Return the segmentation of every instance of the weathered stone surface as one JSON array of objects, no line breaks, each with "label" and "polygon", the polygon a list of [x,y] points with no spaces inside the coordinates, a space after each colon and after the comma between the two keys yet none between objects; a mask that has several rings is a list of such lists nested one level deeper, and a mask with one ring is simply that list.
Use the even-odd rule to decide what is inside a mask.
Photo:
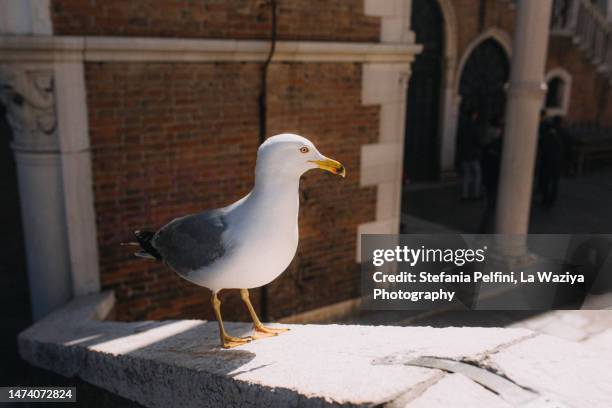
[{"label": "weathered stone surface", "polygon": [[526,328],[541,333],[568,340],[586,342],[590,338],[606,331],[612,328],[612,310],[559,310],[546,312],[512,324],[510,327],[515,328]]},{"label": "weathered stone surface", "polygon": [[491,353],[483,359],[482,363],[505,375],[516,383],[526,386],[536,391],[541,395],[549,396],[559,402],[572,407],[609,407],[612,399],[612,354],[597,351],[581,344],[544,335],[540,335],[512,345],[496,353]]},{"label": "weathered stone surface", "polygon": [[495,394],[460,374],[449,374],[440,378],[440,380],[426,389],[423,393],[412,400],[408,401],[403,406],[409,405],[412,408],[448,407],[493,408],[509,408],[513,407]]},{"label": "weathered stone surface", "polygon": [[608,329],[604,331],[591,337],[583,342],[583,344],[593,347],[607,353],[608,354],[612,355],[612,329]]},{"label": "weathered stone surface", "polygon": [[[612,399],[611,377],[604,372],[612,362],[595,358],[594,354],[583,347],[521,329],[453,328],[317,325],[291,325],[291,331],[277,337],[258,340],[238,348],[227,350],[219,348],[216,323],[193,320],[127,323],[95,320],[105,317],[113,304],[112,294],[107,293],[78,299],[21,333],[19,340],[21,356],[34,365],[68,376],[78,376],[89,382],[150,407],[253,406],[329,406],[333,405],[362,406],[376,404],[423,406],[479,406],[507,407],[509,403],[461,374],[450,374],[440,370],[407,365],[417,357],[428,356],[475,362],[482,366],[492,365],[523,387],[528,387],[551,400],[558,396],[571,405],[586,397],[594,403]],[[251,330],[248,324],[228,323],[227,328],[233,335],[246,335]],[[460,400],[452,393],[461,393]]]}]

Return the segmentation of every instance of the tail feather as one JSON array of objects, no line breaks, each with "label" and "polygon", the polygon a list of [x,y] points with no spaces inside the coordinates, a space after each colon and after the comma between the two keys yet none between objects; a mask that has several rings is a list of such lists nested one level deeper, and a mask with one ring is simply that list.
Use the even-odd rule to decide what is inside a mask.
[{"label": "tail feather", "polygon": [[141,258],[155,260],[159,260],[152,255],[142,250],[140,251],[136,252],[133,254],[137,257]]},{"label": "tail feather", "polygon": [[134,233],[139,244],[142,250],[137,252],[133,255],[143,258],[159,260],[162,260],[162,256],[152,244],[151,241],[155,234],[155,232],[147,231],[142,231],[138,230],[134,232]]}]

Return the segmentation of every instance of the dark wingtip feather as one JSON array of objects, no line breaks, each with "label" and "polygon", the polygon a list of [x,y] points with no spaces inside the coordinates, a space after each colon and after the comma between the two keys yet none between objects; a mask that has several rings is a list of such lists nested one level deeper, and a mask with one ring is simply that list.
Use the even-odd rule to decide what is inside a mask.
[{"label": "dark wingtip feather", "polygon": [[135,253],[136,256],[144,258],[148,258],[152,259],[161,260],[162,258],[161,254],[157,250],[151,243],[152,238],[155,236],[155,232],[147,231],[136,230],[134,233],[138,242],[142,249],[142,251]]}]

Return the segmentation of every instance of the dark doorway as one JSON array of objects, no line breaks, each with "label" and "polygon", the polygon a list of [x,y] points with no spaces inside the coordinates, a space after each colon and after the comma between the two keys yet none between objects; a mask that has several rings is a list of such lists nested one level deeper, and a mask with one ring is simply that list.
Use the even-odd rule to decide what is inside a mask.
[{"label": "dark doorway", "polygon": [[472,51],[463,68],[460,79],[459,92],[461,99],[459,122],[459,129],[463,128],[462,123],[470,111],[479,111],[479,121],[485,126],[493,122],[501,123],[504,115],[506,98],[505,86],[509,78],[509,62],[505,51],[495,39],[487,39],[481,43]]},{"label": "dark doorway", "polygon": [[16,341],[17,334],[31,323],[29,295],[26,268],[24,244],[21,220],[16,168],[13,154],[10,147],[11,131],[6,119],[4,106],[0,105],[0,254],[0,321],[2,322],[0,342],[0,358],[5,369],[0,376],[0,383],[7,385],[18,385],[13,382],[27,367],[19,360]]},{"label": "dark doorway", "polygon": [[406,182],[432,181],[437,179],[439,174],[439,148],[438,139],[441,86],[441,78],[443,70],[443,56],[444,44],[443,17],[436,0],[413,0],[411,26],[416,36],[416,43],[423,45],[423,51],[416,58],[412,66],[412,72],[407,92],[407,108],[406,115],[404,165],[404,177]]}]

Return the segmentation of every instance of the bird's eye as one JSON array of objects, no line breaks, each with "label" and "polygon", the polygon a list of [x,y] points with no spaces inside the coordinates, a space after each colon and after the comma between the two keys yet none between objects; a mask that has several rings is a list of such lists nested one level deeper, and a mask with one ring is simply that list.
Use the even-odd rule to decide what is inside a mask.
[{"label": "bird's eye", "polygon": [[309,152],[309,148],[305,146],[304,146],[300,148],[300,152],[303,153],[307,153]]}]

